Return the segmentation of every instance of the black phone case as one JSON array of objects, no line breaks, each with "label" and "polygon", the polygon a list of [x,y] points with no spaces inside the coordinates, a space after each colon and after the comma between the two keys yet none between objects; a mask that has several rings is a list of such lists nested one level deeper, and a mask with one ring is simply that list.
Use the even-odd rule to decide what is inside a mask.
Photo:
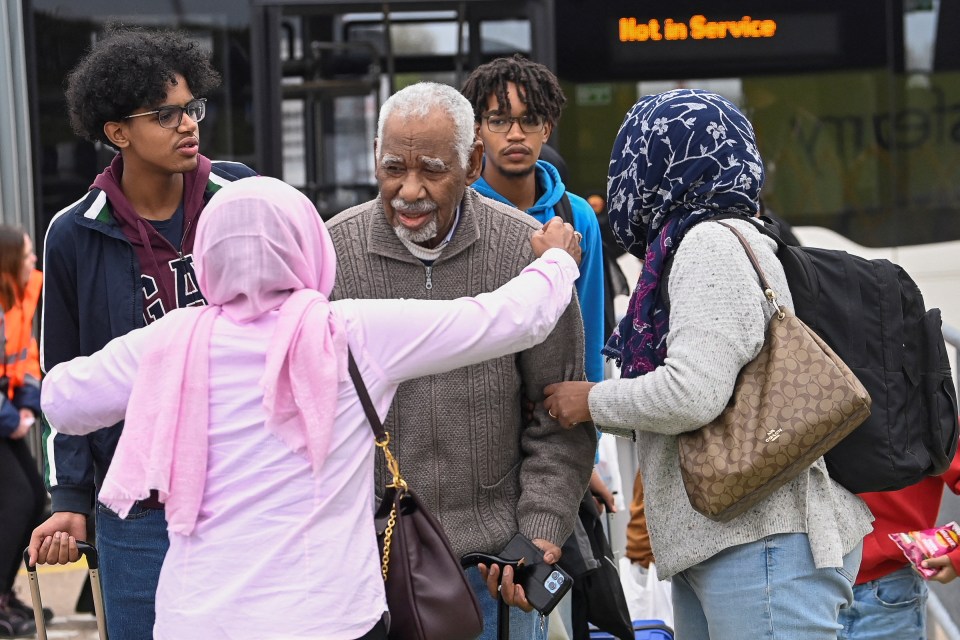
[{"label": "black phone case", "polygon": [[513,560],[524,559],[524,566],[515,570],[516,582],[521,585],[530,604],[543,615],[548,615],[573,585],[573,578],[557,565],[549,565],[544,562],[543,553],[533,542],[521,533],[517,533],[500,554],[504,559]]}]

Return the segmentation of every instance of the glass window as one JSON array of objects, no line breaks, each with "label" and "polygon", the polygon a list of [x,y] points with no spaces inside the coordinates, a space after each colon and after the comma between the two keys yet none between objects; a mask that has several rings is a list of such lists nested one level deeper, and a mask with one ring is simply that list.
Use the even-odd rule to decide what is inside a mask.
[{"label": "glass window", "polygon": [[529,20],[490,20],[480,23],[481,53],[485,55],[507,55],[517,52],[528,54],[531,52],[531,29]]},{"label": "glass window", "polygon": [[[459,25],[454,12],[395,12],[390,14],[390,32],[392,52],[397,56],[450,56],[458,53],[458,39]],[[353,42],[361,41],[373,43],[380,53],[386,53],[386,44],[384,40],[385,26],[383,22],[383,14],[347,14],[342,18],[345,28],[347,40]],[[462,46],[465,51],[468,47],[468,30],[465,25],[462,35]]]}]

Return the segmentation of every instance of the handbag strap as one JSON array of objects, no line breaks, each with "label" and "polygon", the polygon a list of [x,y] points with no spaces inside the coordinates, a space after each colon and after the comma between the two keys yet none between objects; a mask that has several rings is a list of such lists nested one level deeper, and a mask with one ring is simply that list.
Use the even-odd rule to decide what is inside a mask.
[{"label": "handbag strap", "polygon": [[716,223],[729,229],[737,238],[744,249],[750,261],[758,276],[766,297],[774,306],[778,310],[778,319],[783,319],[784,315],[784,311],[777,301],[777,296],[768,282],[751,246],[741,233],[733,226],[720,221],[715,221]]},{"label": "handbag strap", "polygon": [[385,486],[405,491],[409,488],[400,472],[398,462],[389,449],[390,436],[385,430],[375,408],[352,353],[348,347],[348,370],[357,394],[375,437],[375,443],[384,453],[388,470],[392,476],[392,481]]},{"label": "handbag strap", "polygon": [[378,443],[386,438],[387,435],[380,420],[352,353],[348,347],[348,367],[349,373],[355,387],[358,397]]},{"label": "handbag strap", "polygon": [[[393,476],[393,481],[386,487],[392,487],[405,492],[408,488],[405,481],[400,474],[398,463],[388,448],[389,436],[384,429],[351,351],[348,346],[348,370],[357,394],[374,434],[376,446],[383,449],[388,469]],[[397,518],[397,502],[393,500],[388,522],[384,531],[381,555],[381,573],[383,581],[386,582],[389,574],[391,541]]]}]

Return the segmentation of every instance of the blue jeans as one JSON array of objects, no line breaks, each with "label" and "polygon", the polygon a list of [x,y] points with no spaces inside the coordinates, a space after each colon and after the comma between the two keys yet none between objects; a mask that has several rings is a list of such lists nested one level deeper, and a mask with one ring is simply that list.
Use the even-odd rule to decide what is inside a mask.
[{"label": "blue jeans", "polygon": [[835,640],[839,629],[838,612],[853,601],[852,586],[859,567],[862,549],[860,545],[845,557],[843,568],[816,569],[806,533],[773,535],[755,542],[732,547],[672,577],[672,594],[677,638],[721,640],[765,639],[788,640]]},{"label": "blue jeans", "polygon": [[928,595],[928,587],[924,579],[909,566],[882,577],[854,587],[854,602],[851,608],[842,610],[839,620],[844,629],[837,637],[841,640],[884,640],[891,637],[900,640],[923,640],[927,639],[926,626],[926,603]]},{"label": "blue jeans", "polygon": [[126,640],[152,640],[155,615],[155,598],[161,566],[169,544],[164,510],[146,509],[135,504],[126,520],[122,519],[104,505],[98,503],[96,519],[96,545],[99,553],[101,582],[109,637]]},{"label": "blue jeans", "polygon": [[[478,598],[484,623],[483,631],[477,640],[496,640],[498,626],[498,601],[492,598],[479,572],[474,566],[465,571],[469,582]],[[536,611],[527,613],[516,607],[510,607],[510,640],[547,640],[547,618],[542,616]]]}]

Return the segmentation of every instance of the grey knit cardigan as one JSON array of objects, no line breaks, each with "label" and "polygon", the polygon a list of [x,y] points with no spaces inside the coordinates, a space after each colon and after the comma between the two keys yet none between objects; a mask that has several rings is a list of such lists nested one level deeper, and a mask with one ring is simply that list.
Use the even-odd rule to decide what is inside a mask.
[{"label": "grey knit cardigan", "polygon": [[[579,305],[573,300],[546,341],[525,351],[442,374],[415,379],[401,384],[384,424],[407,482],[440,521],[457,555],[471,551],[500,552],[518,530],[530,538],[543,538],[560,546],[570,533],[593,466],[596,438],[594,427],[588,423],[563,431],[538,403],[531,423],[525,426],[520,411],[523,396],[542,402],[544,386],[559,380],[584,380],[584,340]],[[494,290],[519,273],[534,257],[529,241],[530,233],[541,225],[531,216],[482,196],[468,187],[461,204],[458,228],[438,259],[428,268],[407,250],[387,223],[380,198],[346,210],[327,222],[339,260],[333,298],[387,298],[452,299]],[[377,455],[377,492],[384,484],[382,456]]]}]

